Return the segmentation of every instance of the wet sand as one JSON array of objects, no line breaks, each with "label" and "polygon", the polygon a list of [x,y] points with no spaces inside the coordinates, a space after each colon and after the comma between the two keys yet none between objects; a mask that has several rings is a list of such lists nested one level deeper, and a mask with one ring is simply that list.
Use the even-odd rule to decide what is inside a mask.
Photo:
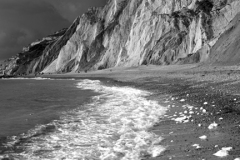
[{"label": "wet sand", "polygon": [[[44,77],[60,78],[81,78],[100,79],[106,82],[121,85],[126,85],[151,91],[153,94],[147,98],[157,100],[163,106],[168,107],[168,111],[158,124],[153,127],[152,131],[164,137],[160,145],[167,146],[166,151],[158,157],[152,158],[146,158],[150,160],[163,160],[167,159],[186,160],[193,160],[204,159],[209,160],[222,159],[231,160],[240,157],[240,89],[240,71],[238,66],[211,66],[184,65],[180,66],[168,66],[164,67],[154,66],[144,66],[128,68],[118,68],[86,73],[74,74],[44,75]],[[225,157],[218,157],[222,155]]]}]

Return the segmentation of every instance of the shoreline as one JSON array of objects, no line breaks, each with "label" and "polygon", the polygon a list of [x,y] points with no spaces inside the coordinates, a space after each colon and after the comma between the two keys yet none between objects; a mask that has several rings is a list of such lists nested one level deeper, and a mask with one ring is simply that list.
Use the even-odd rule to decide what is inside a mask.
[{"label": "shoreline", "polygon": [[[167,147],[166,151],[158,157],[154,158],[147,158],[151,160],[174,159],[178,160],[207,159],[219,159],[220,157],[213,155],[220,151],[225,147],[233,147],[226,151],[227,155],[221,159],[232,159],[240,157],[240,108],[237,107],[240,102],[240,91],[237,90],[240,88],[240,73],[237,66],[221,67],[223,66],[209,66],[205,67],[193,65],[185,65],[181,66],[166,66],[162,67],[156,66],[144,66],[128,68],[123,68],[111,69],[79,74],[73,74],[43,75],[42,78],[67,78],[82,79],[99,80],[106,85],[112,85],[116,84],[120,86],[128,86],[152,92],[153,94],[146,99],[157,100],[161,106],[168,107],[166,115],[160,119],[160,122],[153,127],[151,131],[163,137],[165,139],[159,144]],[[209,129],[210,124],[218,124],[214,129]],[[26,76],[30,78],[35,76]],[[199,138],[204,136],[206,138]]]},{"label": "shoreline", "polygon": [[[240,94],[239,87],[240,73],[237,66],[221,67],[216,66],[204,67],[193,65],[180,67],[176,66],[165,67],[151,66],[143,66],[134,68],[100,71],[84,74],[44,75],[43,77],[55,78],[64,77],[93,79],[108,80],[119,85],[134,87],[152,92],[153,94],[147,98],[157,100],[161,105],[170,107],[165,117],[155,126],[150,130],[155,133],[160,134],[164,139],[160,145],[167,146],[167,150],[160,156],[155,158],[149,158],[149,160],[172,159],[180,160],[205,159],[232,159],[240,157],[240,115],[240,109],[237,107],[240,102]],[[221,157],[214,155],[225,147],[232,147],[226,153],[230,155]],[[184,123],[179,123],[174,120],[180,117],[189,116],[190,111],[191,117]],[[216,123],[217,127],[213,129],[209,129],[209,125]],[[186,106],[193,106],[191,111]],[[202,136],[206,136],[206,138],[201,139]]]},{"label": "shoreline", "polygon": [[[61,128],[52,135],[51,134],[46,136],[47,142],[44,135],[39,137],[31,136],[35,138],[27,140],[29,141],[33,140],[32,143],[33,147],[27,147],[25,153],[33,153],[40,150],[34,150],[42,146],[38,146],[33,139],[37,139],[36,143],[40,140],[43,144],[57,140],[61,139],[61,135],[57,137],[53,135],[63,132],[65,133],[70,132],[67,134],[62,134],[68,137],[75,138],[74,142],[81,141],[81,135],[80,133],[88,132],[89,130],[93,135],[96,134],[89,129],[86,124],[98,125],[92,129],[97,128],[96,132],[101,135],[102,134],[102,130],[106,130],[106,125],[111,128],[105,133],[110,133],[115,131],[118,133],[119,130],[116,126],[121,128],[122,136],[118,137],[118,134],[114,135],[109,141],[110,142],[116,138],[117,138],[119,144],[115,147],[121,150],[124,148],[126,141],[130,140],[129,144],[133,144],[137,145],[131,149],[138,151],[139,150],[138,146],[145,151],[145,146],[140,146],[146,142],[152,141],[152,144],[145,143],[149,147],[147,153],[155,154],[156,155],[159,149],[162,150],[164,149],[160,146],[154,144],[159,142],[158,136],[155,136],[152,132],[148,132],[150,127],[158,121],[158,117],[163,114],[162,110],[166,111],[162,107],[158,105],[156,101],[150,101],[145,98],[149,93],[141,90],[130,87],[121,87],[118,85],[113,86],[114,82],[110,83],[106,81],[109,85],[101,85],[102,83],[98,81],[84,80],[86,81],[73,81],[78,83],[78,88],[86,90],[92,90],[101,95],[93,97],[93,102],[85,105],[89,105],[89,109],[85,110],[86,114],[85,115],[81,109],[78,114],[74,109],[71,114],[62,119],[62,117],[58,124],[56,120],[48,125],[52,126],[53,124],[57,123],[57,128]],[[102,114],[103,122],[109,113],[110,119],[109,120],[110,125],[101,122],[101,114],[97,115],[99,110]],[[126,153],[126,157],[132,156],[134,157],[139,155],[134,152]],[[140,144],[136,143],[134,138],[127,139],[129,135],[137,136],[136,138]],[[91,116],[91,112],[94,107],[91,110],[91,106],[95,106],[97,108],[96,112],[92,112],[92,117]],[[110,144],[108,143],[100,143],[99,145],[104,148]],[[144,129],[142,130],[136,130],[130,128],[134,126]],[[128,125],[127,121],[132,120],[133,118],[132,124],[136,125]],[[70,116],[74,113],[76,116],[77,120]],[[98,136],[95,135],[91,137],[95,140]],[[71,143],[69,147],[77,147]],[[97,119],[100,120],[99,123],[95,123]],[[89,136],[88,141],[93,141]],[[65,143],[65,138],[60,142]],[[75,136],[71,137],[73,131]],[[139,114],[141,115],[141,117],[135,116]],[[125,123],[129,127],[125,128]],[[87,116],[84,121],[84,115]],[[103,137],[101,142],[105,141]],[[153,108],[155,112],[151,112]],[[65,119],[66,117],[66,121],[60,121]],[[87,138],[83,138],[84,142]],[[95,147],[99,147],[98,145],[94,145]],[[121,156],[121,152],[117,156]],[[63,123],[63,128],[60,127]],[[19,156],[14,154],[13,154],[13,156]],[[148,123],[145,122],[146,118]],[[89,134],[84,135],[83,133],[83,137]],[[104,154],[108,154],[105,151]],[[79,129],[77,126],[80,125]],[[25,156],[24,153],[21,155]],[[91,123],[91,118],[93,123]],[[70,120],[67,119],[70,117]],[[79,114],[83,116],[79,116]],[[66,126],[64,122],[66,122]],[[75,133],[75,129],[77,132]],[[147,138],[146,140],[143,138]],[[109,156],[111,157],[111,153]],[[79,118],[82,117],[83,119]],[[87,127],[84,129],[82,128]]]}]

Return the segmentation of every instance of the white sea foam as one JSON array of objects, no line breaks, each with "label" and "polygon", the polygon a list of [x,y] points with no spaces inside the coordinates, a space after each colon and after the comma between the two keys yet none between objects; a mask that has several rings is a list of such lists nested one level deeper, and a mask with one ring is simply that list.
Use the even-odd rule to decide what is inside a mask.
[{"label": "white sea foam", "polygon": [[[145,97],[151,93],[128,87],[112,87],[101,85],[100,81],[83,80],[76,86],[81,89],[91,89],[102,94],[93,98],[93,102],[84,106],[87,110],[77,109],[61,117],[61,120],[56,120],[50,124],[55,126],[56,130],[47,134],[38,136],[33,136],[30,141],[32,142],[25,145],[25,151],[19,155],[14,155],[19,157],[20,156],[27,160],[58,159],[90,159],[113,160],[117,159],[128,160],[139,160],[146,156],[157,157],[165,150],[165,147],[161,146],[162,137],[151,132],[149,130],[153,125],[159,122],[159,118],[166,112],[166,108],[159,105],[157,101],[147,100]],[[33,131],[41,130],[41,126]]]}]

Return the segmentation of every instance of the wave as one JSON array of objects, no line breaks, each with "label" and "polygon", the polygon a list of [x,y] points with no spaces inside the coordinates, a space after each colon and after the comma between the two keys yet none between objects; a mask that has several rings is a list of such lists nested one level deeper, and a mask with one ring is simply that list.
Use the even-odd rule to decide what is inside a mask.
[{"label": "wave", "polygon": [[[159,105],[157,101],[147,100],[146,96],[151,94],[148,92],[128,87],[107,86],[102,85],[100,81],[92,80],[81,80],[76,86],[80,89],[87,90],[92,90],[101,94],[92,98],[92,102],[72,111],[63,114],[60,120],[56,120],[45,126],[39,126],[32,130],[27,134],[20,138],[14,140],[14,144],[20,144],[24,152],[12,154],[12,156],[17,158],[30,160],[55,159],[90,159],[113,160],[117,159],[128,160],[136,160],[143,159],[147,157],[158,157],[165,149],[165,147],[160,145],[162,137],[149,131],[149,129],[159,122],[159,118],[166,113],[166,108]],[[22,143],[18,142],[21,139],[29,139]],[[52,131],[43,132],[50,127]]]}]

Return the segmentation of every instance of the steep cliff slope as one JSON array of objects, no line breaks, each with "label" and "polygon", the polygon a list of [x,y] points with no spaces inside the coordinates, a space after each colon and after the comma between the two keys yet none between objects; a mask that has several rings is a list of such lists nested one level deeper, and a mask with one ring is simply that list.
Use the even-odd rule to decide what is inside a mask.
[{"label": "steep cliff slope", "polygon": [[203,0],[199,1],[195,0],[183,0],[179,1],[173,0],[166,1],[158,0],[123,0],[119,1],[111,1],[101,10],[95,9],[91,10],[80,19],[80,23],[75,34],[61,50],[59,55],[54,64],[46,68],[45,72],[66,72],[86,70],[93,70],[119,66],[135,66],[145,64],[167,65],[177,63],[192,63],[207,60],[211,49],[221,35],[227,30],[230,23],[240,10],[240,1],[234,0],[229,1],[225,0],[219,1]]},{"label": "steep cliff slope", "polygon": [[[133,66],[153,64],[158,65],[179,64],[201,62],[209,61],[209,54],[212,63],[217,55],[216,49],[222,39],[223,35],[231,28],[233,20],[240,11],[240,0],[110,0],[104,8],[93,8],[77,19],[61,38],[58,38],[55,43],[46,49],[44,51],[40,57],[31,61],[31,72],[37,72],[42,71],[46,73],[79,72],[87,70],[96,70],[120,66]],[[17,73],[14,69],[11,73]]]},{"label": "steep cliff slope", "polygon": [[211,53],[209,58],[207,62],[208,63],[220,65],[236,65],[240,63],[240,12],[233,20],[229,25],[228,28],[225,33],[221,35],[219,39],[216,43],[211,50]]}]

